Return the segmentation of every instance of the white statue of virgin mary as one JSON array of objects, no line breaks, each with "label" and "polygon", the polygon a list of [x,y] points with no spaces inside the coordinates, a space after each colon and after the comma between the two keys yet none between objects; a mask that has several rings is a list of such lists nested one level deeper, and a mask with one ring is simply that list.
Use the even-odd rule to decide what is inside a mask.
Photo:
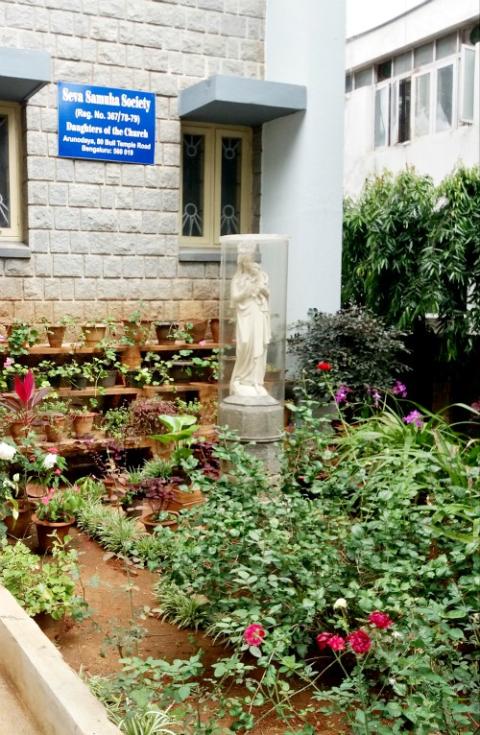
[{"label": "white statue of virgin mary", "polygon": [[231,283],[231,303],[236,315],[236,359],[230,383],[230,395],[250,398],[270,396],[264,386],[267,358],[267,349],[271,339],[268,277],[255,260],[256,244],[252,242],[240,242],[238,247],[237,268]]}]

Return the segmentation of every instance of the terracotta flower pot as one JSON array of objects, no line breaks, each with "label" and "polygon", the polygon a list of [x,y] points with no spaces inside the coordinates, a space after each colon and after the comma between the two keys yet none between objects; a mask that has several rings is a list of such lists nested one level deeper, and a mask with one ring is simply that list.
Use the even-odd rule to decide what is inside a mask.
[{"label": "terracotta flower pot", "polygon": [[212,339],[214,343],[218,343],[219,341],[219,327],[220,327],[218,318],[214,318],[210,320],[210,330],[211,328]]},{"label": "terracotta flower pot", "polygon": [[25,426],[24,422],[20,421],[12,421],[9,426],[9,430],[10,434],[14,440],[17,443],[28,436],[29,431],[29,427]]},{"label": "terracotta flower pot", "polygon": [[47,337],[50,347],[55,348],[60,348],[62,345],[66,329],[66,326],[49,326],[47,329]]},{"label": "terracotta flower pot", "polygon": [[66,431],[66,423],[67,417],[62,414],[50,414],[44,428],[46,436],[48,442],[53,442],[53,443],[61,441],[65,439]]},{"label": "terracotta flower pot", "polygon": [[141,518],[141,520],[145,527],[148,533],[153,534],[157,526],[161,525],[161,526],[170,528],[170,530],[175,531],[178,527],[178,512],[167,510],[168,514],[173,517],[163,521],[156,520],[156,513],[152,513],[148,515]]},{"label": "terracotta flower pot", "polygon": [[31,523],[32,513],[34,506],[29,500],[18,500],[18,516],[16,519],[12,516],[7,516],[4,520],[7,530],[8,535],[14,538],[23,539],[28,533]]},{"label": "terracotta flower pot", "polygon": [[75,524],[75,517],[69,516],[63,521],[52,522],[45,520],[40,520],[35,513],[32,513],[32,520],[36,527],[38,540],[38,549],[40,553],[51,553],[56,539],[63,541],[68,534],[69,530]]},{"label": "terracotta flower pot", "polygon": [[79,438],[89,434],[92,432],[94,420],[97,414],[94,412],[87,413],[83,413],[75,414],[72,417],[72,427],[76,437]]},{"label": "terracotta flower pot", "polygon": [[168,344],[172,342],[172,332],[178,328],[178,323],[168,322],[158,323],[155,325],[155,329],[158,343],[161,344]]},{"label": "terracotta flower pot", "polygon": [[174,494],[173,499],[169,502],[167,510],[170,511],[180,511],[183,509],[205,502],[204,496],[198,488],[194,488],[189,491],[183,491],[175,486],[171,486]]},{"label": "terracotta flower pot", "polygon": [[142,358],[140,348],[136,345],[131,345],[121,352],[121,357],[120,357],[122,365],[123,365],[129,369],[138,369],[141,365]]},{"label": "terracotta flower pot", "polygon": [[95,346],[105,338],[106,330],[107,329],[106,325],[101,324],[97,324],[92,326],[84,325],[82,327],[82,332],[84,337],[85,345],[90,347]]},{"label": "terracotta flower pot", "polygon": [[194,342],[197,343],[205,339],[208,326],[208,320],[194,320],[191,322],[192,326],[189,330]]},{"label": "terracotta flower pot", "polygon": [[35,501],[45,496],[47,492],[47,487],[39,483],[32,482],[28,482],[26,486],[26,494],[28,498]]}]

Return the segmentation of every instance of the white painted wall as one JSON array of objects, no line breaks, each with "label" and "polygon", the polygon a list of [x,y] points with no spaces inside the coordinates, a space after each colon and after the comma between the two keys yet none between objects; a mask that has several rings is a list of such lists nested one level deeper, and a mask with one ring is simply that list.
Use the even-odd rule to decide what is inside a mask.
[{"label": "white painted wall", "polygon": [[343,155],[344,59],[345,33],[344,0],[267,0],[265,48],[265,79],[307,85],[307,110],[267,123],[263,129],[261,233],[284,233],[291,236],[288,283],[287,316],[288,323],[305,317],[308,309],[313,306],[325,311],[336,311],[340,304]]}]

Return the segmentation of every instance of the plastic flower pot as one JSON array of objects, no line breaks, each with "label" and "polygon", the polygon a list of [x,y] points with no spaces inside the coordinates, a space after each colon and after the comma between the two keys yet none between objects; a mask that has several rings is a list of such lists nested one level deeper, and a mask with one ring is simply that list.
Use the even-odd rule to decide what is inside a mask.
[{"label": "plastic flower pot", "polygon": [[78,438],[88,435],[92,432],[94,420],[97,414],[94,412],[89,412],[87,413],[80,413],[72,415],[72,426],[75,436]]},{"label": "plastic flower pot", "polygon": [[155,328],[158,344],[168,344],[172,342],[171,334],[174,330],[178,329],[178,323],[165,322],[155,324]]},{"label": "plastic flower pot", "polygon": [[50,553],[54,547],[55,539],[63,542],[69,531],[75,522],[74,516],[69,516],[63,521],[54,521],[40,520],[35,513],[32,513],[32,520],[36,527],[38,542],[38,551],[41,553]]},{"label": "plastic flower pot", "polygon": [[218,318],[214,318],[210,320],[210,326],[212,337],[212,339],[214,343],[218,343],[219,341],[219,320]]},{"label": "plastic flower pot", "polygon": [[180,383],[189,382],[192,377],[192,362],[187,360],[178,360],[170,367],[169,372],[169,376],[174,383]]},{"label": "plastic flower pot", "polygon": [[175,531],[178,527],[178,512],[168,510],[167,513],[171,517],[165,520],[161,521],[156,520],[157,516],[157,513],[152,513],[140,519],[148,533],[153,534],[157,526],[161,526],[170,528],[170,530]]},{"label": "plastic flower pot", "polygon": [[6,524],[8,535],[14,538],[21,539],[27,536],[31,523],[32,513],[34,506],[29,500],[19,500],[17,504],[18,516],[16,519],[12,516],[6,517],[3,522]]},{"label": "plastic flower pot", "polygon": [[55,348],[60,348],[62,345],[66,329],[66,326],[49,326],[47,329],[47,339],[50,347]]},{"label": "plastic flower pot", "polygon": [[86,325],[82,325],[82,331],[84,339],[85,345],[91,347],[95,346],[105,338],[106,330],[107,329],[106,325],[101,324],[97,324],[92,326]]},{"label": "plastic flower pot", "polygon": [[116,383],[117,374],[117,370],[108,370],[106,376],[99,381],[99,385],[104,388],[114,387]]}]

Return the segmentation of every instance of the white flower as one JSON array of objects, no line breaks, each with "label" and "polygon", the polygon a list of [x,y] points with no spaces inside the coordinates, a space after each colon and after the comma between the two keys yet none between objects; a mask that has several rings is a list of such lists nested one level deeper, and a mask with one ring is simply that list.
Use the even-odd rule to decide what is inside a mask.
[{"label": "white flower", "polygon": [[55,465],[57,461],[58,455],[56,454],[51,453],[47,453],[43,461],[43,467],[46,469],[52,469]]},{"label": "white flower", "polygon": [[391,686],[395,686],[396,684],[396,679],[392,677],[391,676],[388,680],[388,682]]},{"label": "white flower", "polygon": [[9,444],[5,442],[0,442],[0,459],[2,460],[11,461],[17,452],[16,448]]},{"label": "white flower", "polygon": [[392,635],[393,638],[401,640],[403,637],[402,633],[398,631],[392,631],[391,635]]},{"label": "white flower", "polygon": [[345,609],[349,606],[345,598],[338,598],[335,602],[333,606],[333,610],[340,609]]},{"label": "white flower", "polygon": [[12,480],[16,483],[18,483],[20,480],[20,475],[19,473],[15,473],[12,478]]}]

